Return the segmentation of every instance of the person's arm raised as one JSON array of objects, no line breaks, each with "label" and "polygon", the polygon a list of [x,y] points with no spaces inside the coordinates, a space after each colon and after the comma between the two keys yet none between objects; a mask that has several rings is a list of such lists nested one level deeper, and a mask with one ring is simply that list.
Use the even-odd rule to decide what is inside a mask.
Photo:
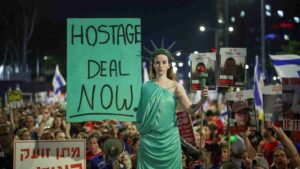
[{"label": "person's arm raised", "polygon": [[201,98],[196,104],[192,104],[187,95],[182,85],[178,83],[176,88],[175,92],[178,98],[179,103],[179,105],[180,103],[184,110],[185,111],[189,113],[193,113],[197,111],[203,104],[207,99],[208,97],[208,87],[204,87],[204,88],[201,92]]},{"label": "person's arm raised", "polygon": [[12,129],[13,130],[17,129],[16,128],[16,126],[14,122],[14,113],[10,106],[8,108],[10,115],[10,121]]},{"label": "person's arm raised", "polygon": [[291,158],[292,164],[299,169],[300,169],[300,157],[294,145],[288,136],[286,135],[281,127],[278,127],[273,124],[272,127],[272,128],[278,135],[280,140],[286,149],[289,154]]}]

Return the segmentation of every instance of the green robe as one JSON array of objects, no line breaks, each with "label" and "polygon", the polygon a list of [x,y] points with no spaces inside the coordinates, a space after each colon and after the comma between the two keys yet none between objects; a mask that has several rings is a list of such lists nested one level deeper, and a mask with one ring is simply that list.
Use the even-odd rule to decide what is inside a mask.
[{"label": "green robe", "polygon": [[153,81],[150,81],[142,86],[141,96],[137,116],[137,127],[140,133],[140,140],[138,152],[138,156],[137,169],[182,169],[182,156],[181,145],[178,128],[177,129],[176,110],[176,95],[172,92],[166,89],[161,87]]}]

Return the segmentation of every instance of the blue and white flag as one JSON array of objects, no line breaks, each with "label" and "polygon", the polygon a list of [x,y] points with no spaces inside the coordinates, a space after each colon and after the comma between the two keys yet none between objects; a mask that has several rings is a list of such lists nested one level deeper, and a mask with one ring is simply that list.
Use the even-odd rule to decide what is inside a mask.
[{"label": "blue and white flag", "polygon": [[258,56],[256,56],[256,61],[254,71],[254,96],[255,106],[256,110],[260,113],[263,113],[263,106],[262,91],[261,91],[264,84],[262,74],[262,68],[260,62],[259,64]]},{"label": "blue and white flag", "polygon": [[55,95],[61,94],[60,93],[60,88],[66,85],[66,81],[65,80],[61,74],[59,70],[59,68],[57,64],[56,67],[54,77],[52,83],[54,90]]},{"label": "blue and white flag", "polygon": [[271,60],[272,58],[273,65],[274,65],[278,75],[281,77],[300,77],[300,56],[292,54],[286,54],[284,55],[270,55]]}]

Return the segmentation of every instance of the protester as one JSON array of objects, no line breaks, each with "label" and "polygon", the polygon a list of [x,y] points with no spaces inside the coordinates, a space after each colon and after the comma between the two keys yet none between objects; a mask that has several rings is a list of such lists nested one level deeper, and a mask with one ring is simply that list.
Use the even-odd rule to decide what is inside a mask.
[{"label": "protester", "polygon": [[9,124],[2,123],[1,125],[0,123],[0,168],[3,169],[12,169],[13,167],[13,148],[12,144],[13,140],[13,135],[12,130]]},{"label": "protester", "polygon": [[272,128],[278,136],[284,147],[282,148],[277,147],[279,148],[274,149],[273,154],[273,160],[274,162],[272,166],[270,167],[273,169],[292,169],[300,168],[300,157],[295,147],[292,142],[289,138],[284,132],[281,127],[278,127],[274,125],[272,125]]},{"label": "protester", "polygon": [[275,135],[274,130],[273,132],[271,128],[265,128],[263,134],[263,139],[259,144],[257,150],[258,153],[263,153],[264,156],[267,160],[270,166],[273,163],[272,156],[274,148],[279,147],[277,146],[281,143],[275,138],[274,133]]},{"label": "protester", "polygon": [[245,126],[246,128],[251,125],[250,124],[251,120],[249,112],[252,109],[248,107],[248,104],[243,101],[236,101],[238,102],[234,102],[232,106],[232,111],[234,114],[234,118],[237,124],[237,126]]},{"label": "protester", "polygon": [[221,169],[241,169],[242,167],[243,156],[245,151],[246,151],[246,146],[244,142],[243,137],[242,139],[239,135],[235,135],[230,138],[230,156],[229,160],[225,162],[221,165]]},{"label": "protester", "polygon": [[167,49],[156,49],[152,55],[151,81],[143,85],[141,95],[137,116],[137,125],[140,135],[140,141],[138,155],[138,169],[149,168],[165,168],[182,169],[182,156],[178,129],[176,126],[176,117],[175,119],[176,105],[177,101],[184,108],[186,112],[193,113],[201,107],[208,95],[208,91],[207,87],[201,92],[202,98],[196,105],[192,105],[186,94],[184,89],[181,84],[180,84],[175,81],[175,77],[171,63],[172,61],[172,55]]},{"label": "protester", "polygon": [[252,163],[252,169],[269,169],[269,165],[266,159],[262,156],[259,156],[255,157],[255,158]]},{"label": "protester", "polygon": [[99,131],[93,131],[88,137],[88,149],[89,149],[86,154],[87,158],[87,160],[91,160],[93,158],[98,156],[102,156],[103,154],[102,150],[100,149],[100,145],[98,143],[98,139],[100,138],[101,134]]}]

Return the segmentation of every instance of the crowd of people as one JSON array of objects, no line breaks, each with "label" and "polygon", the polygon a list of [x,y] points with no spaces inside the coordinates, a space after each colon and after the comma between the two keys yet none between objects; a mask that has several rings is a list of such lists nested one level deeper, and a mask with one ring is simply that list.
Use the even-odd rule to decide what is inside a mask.
[{"label": "crowd of people", "polygon": [[[137,162],[140,135],[134,122],[121,122],[114,120],[107,120],[94,122],[68,123],[65,120],[65,112],[59,109],[59,103],[49,105],[37,104],[30,104],[23,108],[17,109],[1,108],[0,113],[0,141],[1,147],[0,168],[12,168],[13,162],[13,140],[55,140],[78,139],[86,139],[87,145],[86,158],[88,167],[93,168],[136,168]],[[182,155],[182,162],[183,168],[224,168],[266,168],[283,169],[288,168],[292,169],[300,166],[300,161],[299,154],[295,146],[298,143],[293,143],[281,128],[276,126],[266,129],[261,132],[250,129],[238,135],[228,136],[226,126],[221,119],[220,112],[224,111],[218,109],[218,105],[213,101],[209,103],[208,108],[201,118],[201,114],[192,114],[193,126],[197,145],[196,147],[198,154],[194,154],[183,148]],[[116,158],[115,162],[102,151],[101,144],[108,138],[117,138],[125,143],[125,150]],[[203,119],[202,126],[200,120]]]},{"label": "crowd of people", "polygon": [[[172,55],[168,50],[161,48],[152,52],[151,80],[142,86],[141,95],[136,117],[136,122],[121,122],[114,119],[76,123],[65,122],[66,113],[58,103],[51,104],[31,103],[22,108],[16,109],[6,107],[0,108],[0,169],[12,169],[13,161],[13,140],[56,140],[63,141],[69,139],[85,139],[87,143],[86,157],[87,168],[96,169],[149,169],[163,169],[167,168],[174,169],[276,169],[300,169],[299,143],[292,141],[282,128],[273,124],[266,128],[262,125],[257,128],[253,128],[250,113],[252,104],[241,101],[234,102],[229,109],[233,123],[229,122],[229,118],[225,118],[227,109],[224,103],[208,99],[208,88],[204,87],[201,92],[201,97],[195,104],[191,103],[182,85],[176,81],[172,68]],[[195,146],[180,137],[175,113],[181,110],[190,114],[195,141]],[[119,153],[106,151],[105,143],[113,138],[120,141],[125,149]],[[230,131],[231,125],[239,127],[235,132]],[[203,109],[206,102],[207,108]]]}]

